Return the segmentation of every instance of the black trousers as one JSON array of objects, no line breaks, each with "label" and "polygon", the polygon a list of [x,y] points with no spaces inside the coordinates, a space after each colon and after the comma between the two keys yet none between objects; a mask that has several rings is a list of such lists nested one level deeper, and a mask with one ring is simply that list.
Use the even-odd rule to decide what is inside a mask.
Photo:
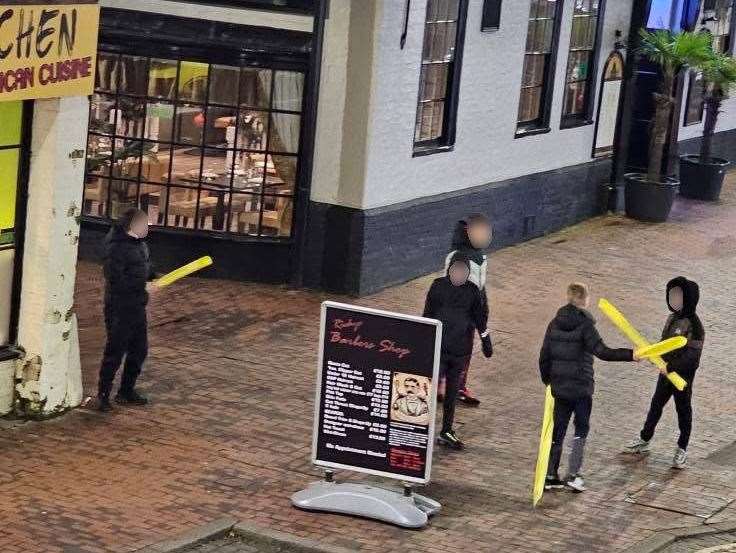
[{"label": "black trousers", "polygon": [[456,405],[462,373],[465,371],[470,362],[470,355],[460,356],[455,356],[442,353],[440,360],[440,373],[445,375],[446,386],[443,407],[443,421],[442,430],[443,432],[452,430],[454,419]]},{"label": "black trousers", "polygon": [[548,474],[557,477],[561,460],[564,442],[570,420],[574,413],[575,441],[570,459],[570,465],[569,469],[571,474],[577,474],[582,466],[584,446],[590,429],[590,418],[592,410],[592,397],[585,397],[575,400],[567,400],[555,397],[553,439],[548,468]]},{"label": "black trousers", "polygon": [[685,451],[688,446],[692,429],[692,380],[683,391],[678,391],[669,381],[666,377],[660,374],[645,423],[640,435],[643,440],[650,441],[654,435],[656,427],[661,417],[664,407],[673,396],[678,419],[680,434],[677,446]]},{"label": "black trousers", "polygon": [[124,357],[125,361],[119,394],[126,395],[133,391],[137,380],[148,352],[148,339],[147,318],[145,306],[125,306],[105,305],[105,320],[107,335],[107,340],[100,371],[98,393],[100,397],[109,398],[115,377]]}]

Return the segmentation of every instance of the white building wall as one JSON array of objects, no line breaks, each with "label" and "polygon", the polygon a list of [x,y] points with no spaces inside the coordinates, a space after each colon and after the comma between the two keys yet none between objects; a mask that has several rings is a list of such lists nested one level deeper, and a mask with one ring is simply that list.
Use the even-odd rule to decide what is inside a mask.
[{"label": "white building wall", "polygon": [[[728,130],[736,129],[736,91],[736,86],[731,98],[723,102],[721,114],[719,116],[716,132],[720,132]],[[703,122],[694,125],[684,126],[684,116],[686,107],[684,104],[679,123],[681,127],[679,134],[679,140],[682,141],[694,138],[701,138],[703,131],[705,116],[703,118]],[[688,93],[689,79],[686,79],[686,83],[683,98],[683,104],[687,101]]]},{"label": "white building wall", "polygon": [[[574,0],[565,0],[549,133],[515,139],[516,123],[529,11],[529,0],[504,1],[500,31],[480,33],[482,0],[470,0],[464,50],[457,123],[457,136],[454,151],[413,158],[413,139],[426,7],[426,0],[412,1],[406,46],[402,51],[399,46],[405,2],[398,0],[377,0],[369,111],[370,123],[367,133],[365,190],[361,197],[344,197],[336,203],[350,207],[367,209],[499,181],[519,176],[587,162],[591,160],[594,124],[574,129],[560,130],[564,78],[571,32]],[[612,50],[617,29],[628,32],[633,0],[607,0],[597,82],[604,62]]]}]

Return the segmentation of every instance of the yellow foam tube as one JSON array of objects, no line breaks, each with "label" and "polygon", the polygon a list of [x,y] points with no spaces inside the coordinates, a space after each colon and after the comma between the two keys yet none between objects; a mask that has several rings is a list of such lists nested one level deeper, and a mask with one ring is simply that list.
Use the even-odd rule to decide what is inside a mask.
[{"label": "yellow foam tube", "polygon": [[551,392],[551,386],[547,386],[546,391],[544,413],[540,439],[540,444],[537,461],[535,475],[533,490],[533,506],[536,506],[543,496],[544,490],[544,486],[548,468],[549,457],[552,445],[554,418],[554,398]]},{"label": "yellow foam tube", "polygon": [[204,256],[165,275],[156,280],[154,284],[159,287],[166,287],[181,279],[209,266],[214,262],[210,256]]},{"label": "yellow foam tube", "polygon": [[[601,298],[598,304],[599,309],[617,326],[622,333],[628,337],[637,348],[642,348],[649,347],[650,343],[635,329],[615,306],[606,300]],[[683,391],[688,383],[678,374],[674,372],[669,372],[666,377],[679,391]],[[658,355],[648,358],[656,367],[662,369],[667,367],[666,362]]]},{"label": "yellow foam tube", "polygon": [[636,355],[641,358],[648,358],[661,356],[675,350],[680,349],[687,344],[687,339],[682,336],[676,336],[646,347],[640,348],[636,350]]}]

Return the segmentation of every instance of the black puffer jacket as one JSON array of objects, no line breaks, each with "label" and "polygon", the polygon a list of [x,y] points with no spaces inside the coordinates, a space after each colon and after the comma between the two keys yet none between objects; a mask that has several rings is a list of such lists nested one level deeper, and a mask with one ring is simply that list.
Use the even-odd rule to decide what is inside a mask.
[{"label": "black puffer jacket", "polygon": [[[667,284],[667,300],[668,306],[672,312],[665,325],[662,335],[662,340],[677,336],[685,336],[688,341],[685,347],[664,355],[663,359],[667,362],[667,370],[676,372],[691,384],[699,365],[705,337],[705,332],[701,321],[696,312],[697,305],[699,301],[699,287],[697,283],[680,276],[673,279]],[[669,304],[669,295],[671,288],[679,287],[683,293],[683,309],[676,312]]]},{"label": "black puffer jacket", "polygon": [[605,345],[596,328],[594,319],[588,312],[569,303],[560,309],[548,327],[541,350],[539,363],[542,380],[546,384],[551,384],[554,397],[569,400],[573,400],[592,396],[594,391],[594,356],[606,361],[632,361],[632,349],[610,349]]},{"label": "black puffer jacket", "polygon": [[[442,353],[455,356],[464,356],[472,354],[473,347],[474,329],[481,333],[486,331],[488,316],[483,307],[481,293],[475,285],[468,281],[460,286],[454,286],[448,275],[434,281],[427,295],[424,312],[425,317],[437,319],[443,323],[442,336]],[[469,263],[466,255],[459,253],[455,253],[450,264],[457,262],[463,262],[468,267]]]},{"label": "black puffer jacket", "polygon": [[105,300],[107,305],[119,308],[129,308],[144,307],[148,301],[148,294],[146,290],[146,283],[154,278],[149,256],[149,251],[145,241],[131,236],[121,227],[114,225],[105,239],[104,272],[106,281]]}]

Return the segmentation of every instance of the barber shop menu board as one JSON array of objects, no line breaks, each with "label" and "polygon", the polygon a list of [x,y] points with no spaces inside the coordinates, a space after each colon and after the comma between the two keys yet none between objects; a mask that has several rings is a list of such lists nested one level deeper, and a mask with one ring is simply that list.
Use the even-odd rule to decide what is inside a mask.
[{"label": "barber shop menu board", "polygon": [[426,483],[430,480],[441,334],[441,323],[435,320],[325,301],[322,306],[320,348],[313,443],[313,462],[319,466],[363,472],[416,483]]}]

